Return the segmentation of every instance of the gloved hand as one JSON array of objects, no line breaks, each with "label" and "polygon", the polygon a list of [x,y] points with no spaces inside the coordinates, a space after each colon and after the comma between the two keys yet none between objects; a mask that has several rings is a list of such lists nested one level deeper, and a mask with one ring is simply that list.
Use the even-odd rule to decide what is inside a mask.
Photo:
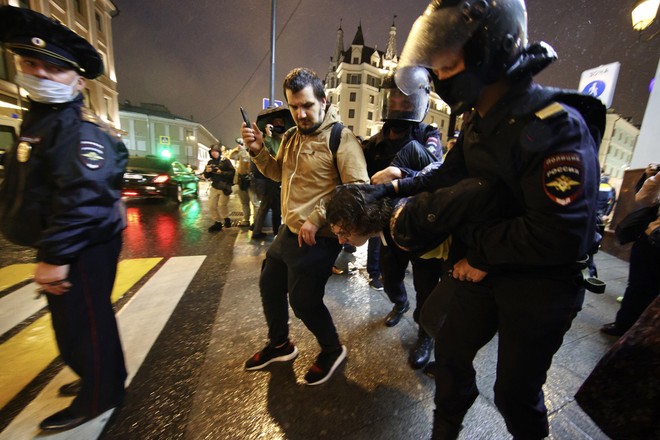
[{"label": "gloved hand", "polygon": [[343,185],[349,188],[349,186],[358,189],[363,196],[365,205],[381,199],[385,197],[393,197],[396,195],[396,191],[392,183],[388,183],[386,184],[378,184],[374,185],[370,184],[355,184]]}]

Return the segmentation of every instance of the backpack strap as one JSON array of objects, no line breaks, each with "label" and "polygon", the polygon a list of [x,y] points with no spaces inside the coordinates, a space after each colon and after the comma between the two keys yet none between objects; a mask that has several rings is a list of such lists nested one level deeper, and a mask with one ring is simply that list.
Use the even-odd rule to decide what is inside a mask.
[{"label": "backpack strap", "polygon": [[[341,134],[344,128],[344,125],[340,121],[332,125],[329,143],[329,147],[335,161],[336,163],[336,154],[341,142]],[[281,145],[285,144],[285,140],[297,132],[297,127],[294,126],[285,132],[282,140]]]},{"label": "backpack strap", "polygon": [[330,151],[332,152],[333,158],[336,163],[336,154],[340,144],[341,138],[341,133],[343,130],[344,126],[341,122],[337,122],[332,126],[329,144]]}]

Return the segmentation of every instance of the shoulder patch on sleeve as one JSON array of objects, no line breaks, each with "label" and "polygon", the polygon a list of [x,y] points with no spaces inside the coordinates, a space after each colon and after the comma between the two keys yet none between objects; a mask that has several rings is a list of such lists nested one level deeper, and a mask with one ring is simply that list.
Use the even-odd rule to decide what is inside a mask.
[{"label": "shoulder patch on sleeve", "polygon": [[550,200],[559,205],[564,206],[568,205],[574,202],[582,192],[583,180],[583,168],[581,158],[577,153],[557,153],[546,157],[543,164],[543,189]]},{"label": "shoulder patch on sleeve", "polygon": [[537,111],[535,114],[536,117],[542,120],[544,120],[557,115],[567,113],[567,111],[561,103],[554,102],[549,105]]},{"label": "shoulder patch on sleeve", "polygon": [[97,170],[103,167],[106,159],[105,148],[102,144],[88,140],[82,140],[78,148],[78,156],[84,166],[91,170]]}]

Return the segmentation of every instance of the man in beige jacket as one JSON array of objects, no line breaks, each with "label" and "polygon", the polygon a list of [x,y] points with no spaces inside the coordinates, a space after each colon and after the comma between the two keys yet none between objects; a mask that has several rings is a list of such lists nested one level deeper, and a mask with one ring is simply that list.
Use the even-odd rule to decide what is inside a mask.
[{"label": "man in beige jacket", "polygon": [[347,348],[341,344],[331,316],[323,301],[326,283],[331,274],[331,269],[341,247],[325,220],[325,204],[331,197],[337,185],[344,183],[368,183],[369,179],[361,146],[356,137],[346,128],[342,130],[340,143],[335,155],[331,150],[329,144],[332,127],[339,119],[336,109],[330,105],[326,106],[326,99],[321,80],[311,69],[296,68],[287,75],[284,82],[284,93],[296,126],[285,134],[276,157],[270,155],[263,142],[263,135],[254,122],[251,127],[242,126],[242,136],[255,164],[266,177],[282,183],[281,197],[283,228],[269,248],[260,278],[260,291],[268,328],[269,343],[246,362],[246,370],[259,370],[274,362],[282,362],[294,359],[299,351],[289,340],[288,309],[287,298],[295,314],[317,338],[322,351],[305,376],[307,385],[317,385],[327,381],[346,356]]}]

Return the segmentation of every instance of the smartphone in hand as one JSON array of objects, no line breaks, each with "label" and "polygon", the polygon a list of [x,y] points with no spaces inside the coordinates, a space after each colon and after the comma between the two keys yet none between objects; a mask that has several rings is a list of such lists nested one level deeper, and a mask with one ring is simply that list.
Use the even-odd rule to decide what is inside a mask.
[{"label": "smartphone in hand", "polygon": [[243,120],[248,128],[252,128],[252,126],[247,114],[245,110],[241,107],[240,106],[240,110],[242,115]]}]

